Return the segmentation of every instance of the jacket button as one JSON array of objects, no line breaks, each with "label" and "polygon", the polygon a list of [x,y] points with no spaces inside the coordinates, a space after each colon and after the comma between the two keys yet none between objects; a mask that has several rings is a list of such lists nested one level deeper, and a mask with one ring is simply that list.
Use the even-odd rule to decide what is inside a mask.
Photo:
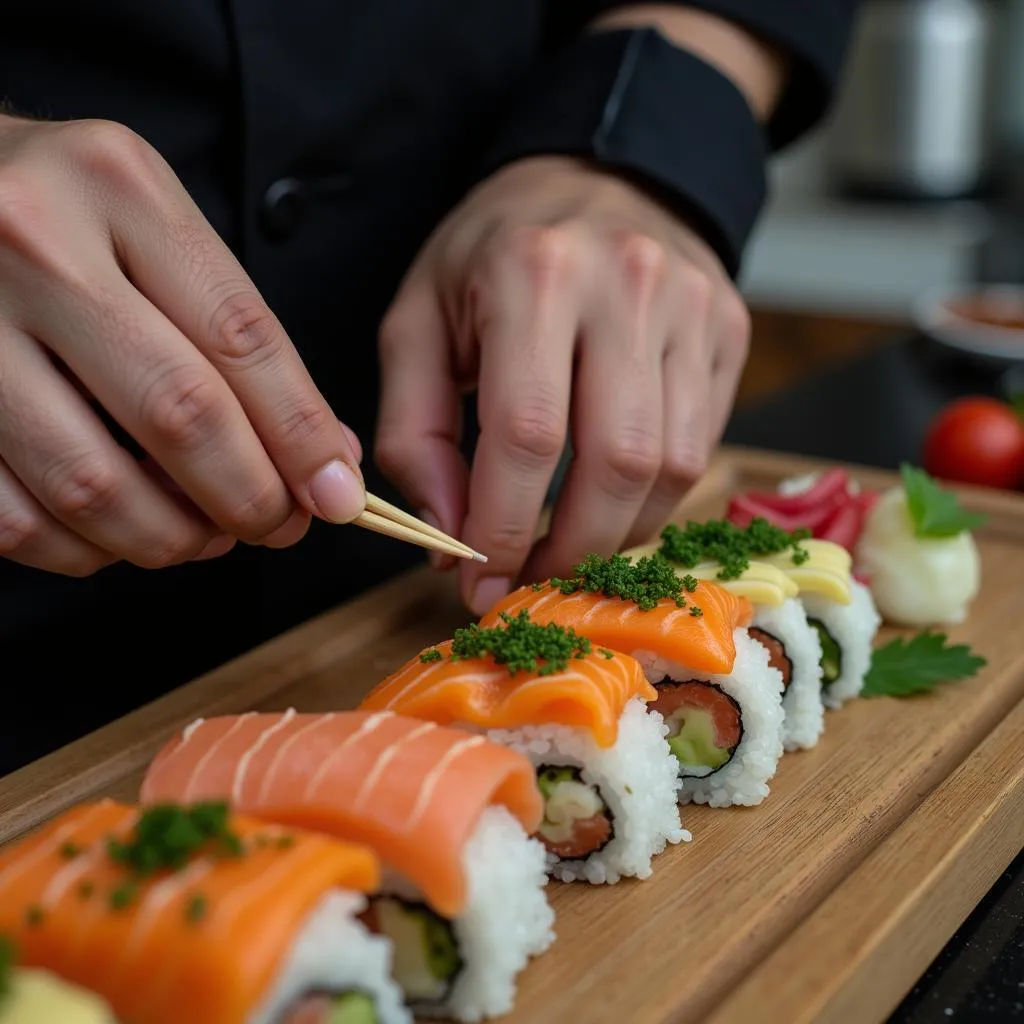
[{"label": "jacket button", "polygon": [[260,226],[264,234],[273,241],[284,241],[296,231],[302,219],[304,207],[304,190],[301,182],[293,178],[284,178],[275,182],[268,188],[261,201],[259,211]]}]

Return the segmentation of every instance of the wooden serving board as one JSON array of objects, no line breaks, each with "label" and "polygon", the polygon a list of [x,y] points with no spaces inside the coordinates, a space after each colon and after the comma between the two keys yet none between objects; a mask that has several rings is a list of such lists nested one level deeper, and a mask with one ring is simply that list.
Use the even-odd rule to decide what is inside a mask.
[{"label": "wooden serving board", "polygon": [[[950,635],[970,644],[990,662],[980,676],[910,700],[863,699],[827,716],[826,734],[814,750],[786,755],[763,805],[746,809],[685,808],[684,821],[694,841],[669,850],[656,861],[654,878],[606,887],[551,885],[559,941],[521,976],[519,1001],[507,1024],[710,1022],[716,1024],[872,1023],[884,1020],[1024,843],[1024,645],[1021,634],[1024,587],[1024,497],[965,490],[962,500],[990,517],[978,536],[983,562],[983,587],[968,622]],[[0,843],[17,837],[73,803],[106,795],[132,801],[148,760],[171,735],[197,717],[255,709],[316,711],[352,707],[370,687],[426,645],[442,640],[467,620],[451,582],[424,569],[393,581],[0,781]],[[738,488],[773,486],[781,477],[817,469],[816,462],[729,448],[680,510],[680,519],[721,515],[728,495]],[[854,467],[867,486],[890,486],[893,475]]]}]

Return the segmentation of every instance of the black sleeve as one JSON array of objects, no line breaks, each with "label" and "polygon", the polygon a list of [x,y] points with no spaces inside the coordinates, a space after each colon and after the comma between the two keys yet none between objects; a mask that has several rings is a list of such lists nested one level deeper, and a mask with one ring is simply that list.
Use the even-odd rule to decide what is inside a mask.
[{"label": "black sleeve", "polygon": [[[653,0],[659,2],[697,8],[731,21],[783,50],[790,59],[791,70],[785,91],[768,126],[769,148],[776,150],[788,144],[816,125],[827,111],[838,87],[844,60],[861,0]],[[582,32],[587,25],[602,14],[652,2],[644,0],[555,0],[546,7],[546,39],[550,49],[557,49]]]},{"label": "black sleeve", "polygon": [[766,155],[810,128],[825,113],[839,78],[843,55],[857,0],[689,0],[689,4],[718,13],[747,27],[787,51],[792,69],[787,89],[769,126],[759,124],[742,93],[727,76],[649,27],[594,33],[584,31],[587,24],[604,11],[630,6],[629,0],[555,0],[547,26],[545,52],[515,89],[479,170],[481,178],[516,160],[543,154],[575,155],[637,182],[696,228],[717,253],[730,276],[738,275],[744,248],[766,199]]}]

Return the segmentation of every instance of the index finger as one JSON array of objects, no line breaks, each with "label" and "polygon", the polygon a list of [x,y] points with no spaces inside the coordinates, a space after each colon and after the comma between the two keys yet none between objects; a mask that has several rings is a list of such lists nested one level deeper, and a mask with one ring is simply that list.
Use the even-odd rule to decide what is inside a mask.
[{"label": "index finger", "polygon": [[181,187],[176,202],[150,196],[150,216],[115,225],[116,243],[134,284],[191,341],[229,384],[285,483],[300,503],[311,513],[333,522],[349,522],[361,513],[366,501],[358,460],[343,427],[320,392],[283,328],[235,258]]},{"label": "index finger", "polygon": [[474,458],[469,489],[469,509],[463,541],[488,556],[487,567],[466,563],[461,566],[464,598],[475,613],[482,614],[510,589],[520,572],[532,546],[544,500],[566,443],[578,303],[564,281],[513,252],[483,281],[478,293],[480,368],[478,401],[480,436]]}]

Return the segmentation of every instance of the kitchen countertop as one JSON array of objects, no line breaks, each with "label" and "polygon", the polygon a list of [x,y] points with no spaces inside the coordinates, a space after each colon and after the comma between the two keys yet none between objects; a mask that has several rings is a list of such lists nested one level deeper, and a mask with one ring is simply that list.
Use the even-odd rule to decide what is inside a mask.
[{"label": "kitchen countertop", "polygon": [[[945,403],[965,393],[998,394],[999,372],[941,352],[921,338],[895,340],[858,358],[830,368],[734,416],[726,435],[728,442],[895,469],[901,461],[919,461],[922,442],[930,420]],[[1024,1020],[1024,852],[1008,868],[889,1019],[889,1024],[930,1024],[959,1020],[979,1024]]]}]

